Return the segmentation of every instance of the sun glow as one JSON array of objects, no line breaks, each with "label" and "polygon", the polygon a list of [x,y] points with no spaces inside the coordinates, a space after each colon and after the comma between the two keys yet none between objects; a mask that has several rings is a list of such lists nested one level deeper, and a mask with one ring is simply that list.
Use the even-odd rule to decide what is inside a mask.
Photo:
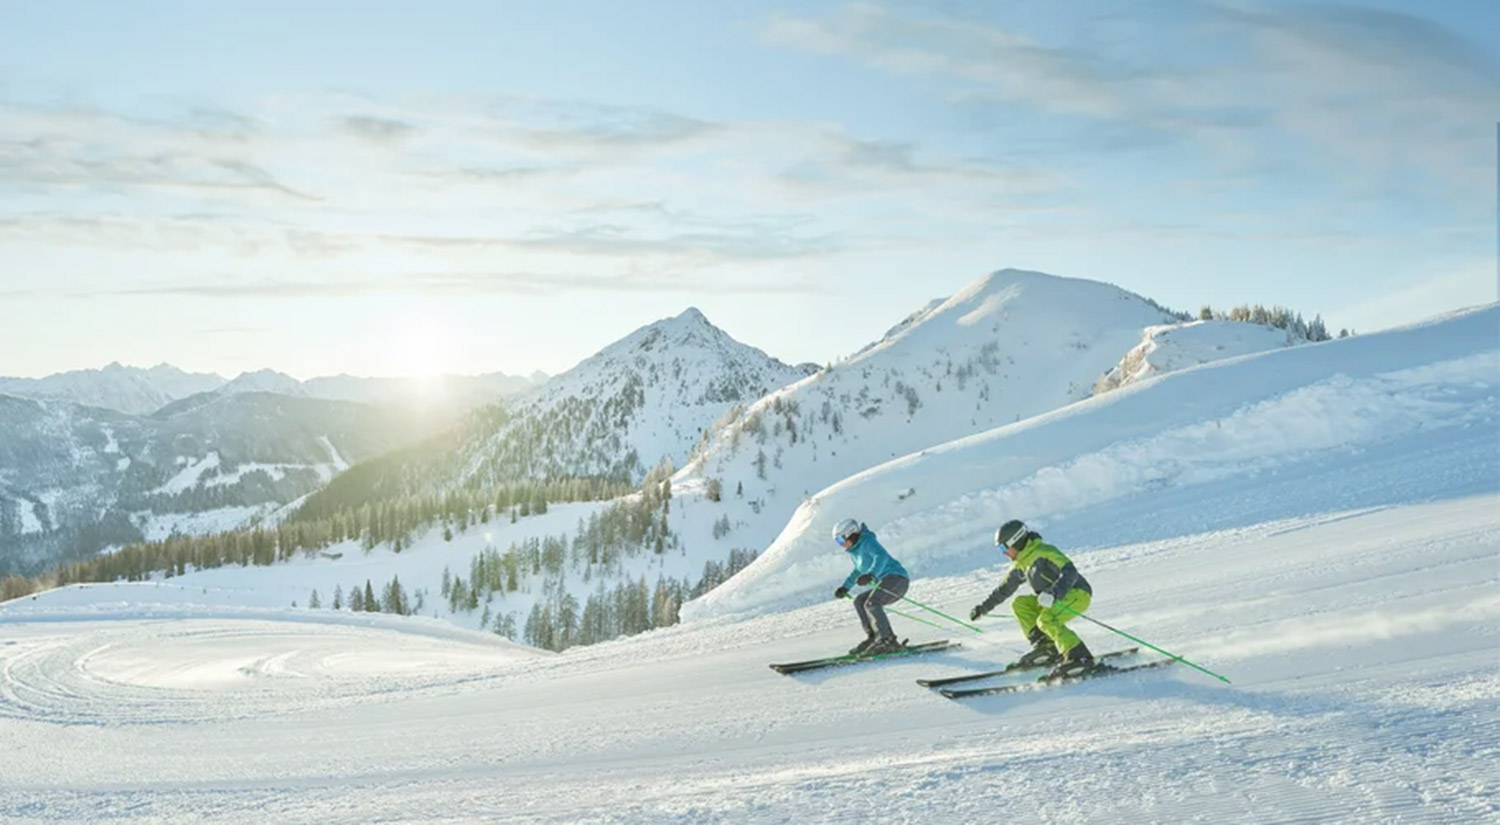
[{"label": "sun glow", "polygon": [[420,386],[430,390],[438,385],[442,376],[452,372],[452,363],[457,350],[456,338],[445,327],[429,318],[410,320],[393,329],[385,346],[387,375],[412,379]]}]

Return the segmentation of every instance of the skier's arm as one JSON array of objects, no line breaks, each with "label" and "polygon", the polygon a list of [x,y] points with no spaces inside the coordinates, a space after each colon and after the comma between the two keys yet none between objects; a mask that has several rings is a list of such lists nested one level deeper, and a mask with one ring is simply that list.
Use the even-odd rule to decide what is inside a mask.
[{"label": "skier's arm", "polygon": [[1008,574],[989,596],[978,606],[978,613],[982,615],[987,613],[1011,596],[1021,585],[1025,580],[1025,575],[1018,567],[1012,567]]},{"label": "skier's arm", "polygon": [[842,586],[844,590],[848,590],[854,586],[859,574],[857,566],[845,579]]}]

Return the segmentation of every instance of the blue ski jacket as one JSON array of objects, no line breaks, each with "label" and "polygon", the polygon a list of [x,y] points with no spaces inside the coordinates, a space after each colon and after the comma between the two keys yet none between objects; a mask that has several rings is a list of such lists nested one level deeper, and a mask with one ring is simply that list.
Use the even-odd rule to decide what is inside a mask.
[{"label": "blue ski jacket", "polygon": [[909,575],[903,566],[891,556],[878,541],[874,532],[861,523],[859,540],[851,547],[844,548],[851,558],[854,568],[842,585],[846,590],[854,586],[858,576],[864,573],[870,573],[876,582],[893,575],[909,579]]}]

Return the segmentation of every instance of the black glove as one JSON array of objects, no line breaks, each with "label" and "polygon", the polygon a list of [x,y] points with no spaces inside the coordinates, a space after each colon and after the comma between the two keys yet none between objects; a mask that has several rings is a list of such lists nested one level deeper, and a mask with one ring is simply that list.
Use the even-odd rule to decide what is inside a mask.
[{"label": "black glove", "polygon": [[834,591],[834,598],[837,600],[842,600],[848,596],[848,592],[847,588],[841,586]]},{"label": "black glove", "polygon": [[971,621],[976,621],[985,614],[981,606],[976,606],[971,609],[969,616]]},{"label": "black glove", "polygon": [[873,575],[869,573],[863,573],[856,580],[856,584],[860,586],[865,586],[870,584],[874,579]]}]

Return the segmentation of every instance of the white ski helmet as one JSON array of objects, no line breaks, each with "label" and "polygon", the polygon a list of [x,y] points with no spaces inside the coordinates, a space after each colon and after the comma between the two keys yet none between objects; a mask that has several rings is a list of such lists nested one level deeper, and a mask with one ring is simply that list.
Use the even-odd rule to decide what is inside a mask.
[{"label": "white ski helmet", "polygon": [[833,529],[833,537],[837,543],[843,544],[850,537],[860,532],[860,524],[854,520],[849,518],[845,518],[838,522]]}]

